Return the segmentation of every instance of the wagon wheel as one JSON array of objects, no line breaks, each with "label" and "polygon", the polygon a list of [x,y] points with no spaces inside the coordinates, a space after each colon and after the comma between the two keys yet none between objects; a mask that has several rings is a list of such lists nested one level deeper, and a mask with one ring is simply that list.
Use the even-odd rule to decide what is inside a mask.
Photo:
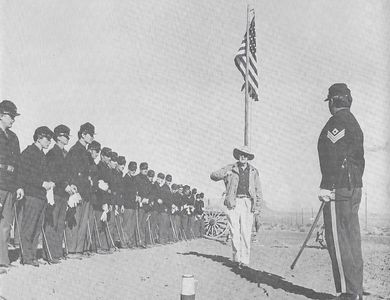
[{"label": "wagon wheel", "polygon": [[223,212],[219,211],[206,211],[204,214],[205,232],[204,237],[208,238],[213,239],[219,238],[228,233],[229,228],[228,221],[226,216]]}]

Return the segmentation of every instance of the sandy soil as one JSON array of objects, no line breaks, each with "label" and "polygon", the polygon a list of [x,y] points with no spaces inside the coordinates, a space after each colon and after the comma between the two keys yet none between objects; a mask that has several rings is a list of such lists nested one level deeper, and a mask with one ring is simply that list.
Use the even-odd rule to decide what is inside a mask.
[{"label": "sandy soil", "polygon": [[[95,256],[79,261],[69,260],[57,265],[42,265],[38,268],[17,265],[6,274],[0,276],[0,294],[6,299],[180,299],[181,279],[182,274],[193,274],[197,281],[196,299],[330,299],[334,293],[334,286],[331,274],[330,260],[326,250],[319,249],[313,241],[304,251],[294,270],[290,270],[290,266],[305,237],[306,233],[275,230],[261,230],[252,242],[252,254],[250,266],[239,271],[230,261],[231,247],[222,242],[203,239],[144,249],[122,250],[111,255]],[[364,286],[367,293],[366,299],[390,299],[390,237],[368,235],[363,237],[363,246],[365,265],[365,273]]]}]

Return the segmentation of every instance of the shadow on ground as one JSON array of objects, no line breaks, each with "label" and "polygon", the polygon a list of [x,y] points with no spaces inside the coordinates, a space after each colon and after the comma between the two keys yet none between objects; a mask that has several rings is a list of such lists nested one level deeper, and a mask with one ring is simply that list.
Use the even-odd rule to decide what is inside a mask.
[{"label": "shadow on ground", "polygon": [[330,294],[317,292],[311,289],[296,285],[284,279],[283,277],[270,273],[253,269],[248,267],[244,267],[240,270],[237,265],[227,258],[222,256],[205,254],[197,252],[192,251],[185,253],[177,253],[185,256],[190,255],[207,258],[220,263],[225,266],[229,267],[232,271],[250,282],[257,284],[260,289],[261,285],[266,285],[275,289],[281,289],[288,293],[300,295],[304,296],[310,299],[316,299],[323,300],[332,299],[334,296]]}]

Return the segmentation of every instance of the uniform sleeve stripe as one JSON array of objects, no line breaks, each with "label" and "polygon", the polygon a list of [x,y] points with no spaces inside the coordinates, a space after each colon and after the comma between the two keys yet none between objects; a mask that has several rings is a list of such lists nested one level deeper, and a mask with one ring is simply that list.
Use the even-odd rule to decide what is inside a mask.
[{"label": "uniform sleeve stripe", "polygon": [[341,257],[340,247],[338,237],[337,223],[335,202],[330,200],[331,212],[332,230],[335,249],[336,255],[336,259],[338,266],[340,278],[341,286],[341,292],[344,293],[346,292],[346,284],[343,267]]}]

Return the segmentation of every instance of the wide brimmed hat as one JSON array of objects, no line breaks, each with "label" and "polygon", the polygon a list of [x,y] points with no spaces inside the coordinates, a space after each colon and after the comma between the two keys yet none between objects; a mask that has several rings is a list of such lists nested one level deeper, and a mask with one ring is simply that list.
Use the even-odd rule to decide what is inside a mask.
[{"label": "wide brimmed hat", "polygon": [[252,160],[254,159],[254,155],[250,150],[248,146],[243,146],[239,148],[234,148],[233,153],[234,158],[237,160],[239,160],[240,155],[244,155],[248,157],[248,160]]}]

